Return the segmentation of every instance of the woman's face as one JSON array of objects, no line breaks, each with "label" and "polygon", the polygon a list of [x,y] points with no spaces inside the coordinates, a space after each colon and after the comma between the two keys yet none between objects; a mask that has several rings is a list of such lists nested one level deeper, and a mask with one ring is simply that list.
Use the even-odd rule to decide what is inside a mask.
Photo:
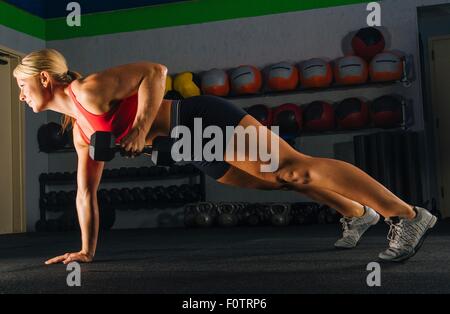
[{"label": "woman's face", "polygon": [[50,89],[45,86],[48,86],[49,82],[45,76],[41,75],[36,75],[31,77],[25,78],[17,78],[17,83],[20,89],[20,93],[19,97],[20,101],[26,102],[30,108],[32,108],[35,113],[41,112],[47,109],[46,107],[48,102],[51,97]]}]

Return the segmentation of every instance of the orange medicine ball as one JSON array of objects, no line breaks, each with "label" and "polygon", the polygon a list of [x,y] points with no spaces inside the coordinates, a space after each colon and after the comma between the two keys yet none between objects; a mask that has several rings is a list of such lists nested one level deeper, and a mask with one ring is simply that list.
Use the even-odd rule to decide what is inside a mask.
[{"label": "orange medicine ball", "polygon": [[203,94],[213,95],[218,96],[225,96],[229,94],[230,88],[229,81],[227,73],[223,70],[217,69],[212,69],[202,74],[201,87]]},{"label": "orange medicine ball", "polygon": [[242,65],[232,70],[230,77],[231,86],[233,91],[238,95],[243,94],[254,94],[259,92],[262,86],[262,77],[261,73],[259,69],[253,66],[249,65]]},{"label": "orange medicine ball", "polygon": [[334,70],[335,75],[335,79],[338,84],[346,85],[361,84],[366,83],[368,79],[368,66],[366,61],[360,57],[356,56],[346,56],[336,60]]},{"label": "orange medicine ball", "polygon": [[311,88],[327,87],[332,83],[333,77],[332,69],[329,63],[322,59],[316,58],[312,58],[314,59],[307,60],[301,63],[300,67],[300,83],[302,87]]},{"label": "orange medicine ball", "polygon": [[298,69],[293,65],[287,62],[281,62],[271,66],[269,70],[268,76],[267,83],[270,89],[274,91],[282,91],[293,90],[297,87],[299,78],[298,75]]},{"label": "orange medicine ball", "polygon": [[403,72],[403,63],[400,57],[394,53],[388,52],[384,52],[375,56],[370,63],[370,67],[369,71],[371,80],[375,82],[384,81],[391,81],[400,80],[402,76]]}]

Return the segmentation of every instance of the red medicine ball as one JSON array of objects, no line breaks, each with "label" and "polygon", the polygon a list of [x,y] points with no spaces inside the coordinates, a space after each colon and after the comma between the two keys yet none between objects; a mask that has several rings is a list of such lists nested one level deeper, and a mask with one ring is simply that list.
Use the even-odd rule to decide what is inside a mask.
[{"label": "red medicine ball", "polygon": [[369,62],[376,55],[384,50],[385,46],[385,40],[383,35],[377,28],[373,27],[368,27],[364,28],[361,28],[355,35],[352,40],[352,46],[354,53]]},{"label": "red medicine ball", "polygon": [[272,124],[272,118],[273,116],[272,109],[267,106],[263,104],[258,104],[250,107],[246,109],[247,113],[254,117],[257,120],[263,125],[266,126],[271,126]]},{"label": "red medicine ball", "polygon": [[302,110],[295,104],[290,103],[286,103],[274,109],[273,114],[273,121],[272,125],[279,126],[279,135],[284,139],[291,139],[297,137],[300,133],[303,123]]},{"label": "red medicine ball", "polygon": [[306,106],[303,112],[303,121],[305,129],[312,131],[327,131],[335,129],[335,117],[334,110],[331,104],[321,101],[314,101]]},{"label": "red medicine ball", "polygon": [[338,104],[336,108],[335,113],[337,118],[338,126],[342,129],[360,129],[366,127],[369,123],[369,109],[367,103],[358,98],[347,98]]},{"label": "red medicine ball", "polygon": [[371,106],[371,112],[372,120],[376,127],[385,128],[391,128],[400,126],[402,119],[402,105],[400,100],[393,96],[387,95],[375,99]]}]

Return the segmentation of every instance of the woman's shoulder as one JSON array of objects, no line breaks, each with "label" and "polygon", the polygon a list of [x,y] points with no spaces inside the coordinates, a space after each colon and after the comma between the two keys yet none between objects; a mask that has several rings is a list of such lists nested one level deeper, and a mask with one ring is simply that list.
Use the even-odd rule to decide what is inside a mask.
[{"label": "woman's shoulder", "polygon": [[106,91],[108,90],[103,86],[101,85],[98,79],[97,80],[95,74],[72,81],[70,85],[72,91],[78,100],[79,102],[83,103],[94,104],[98,103],[99,104],[105,103],[105,101],[108,101]]}]

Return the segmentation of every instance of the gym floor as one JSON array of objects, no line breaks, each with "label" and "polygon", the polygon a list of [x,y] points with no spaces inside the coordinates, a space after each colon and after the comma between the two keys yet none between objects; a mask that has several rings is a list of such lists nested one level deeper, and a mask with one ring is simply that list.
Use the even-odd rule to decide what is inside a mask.
[{"label": "gym floor", "polygon": [[450,293],[450,249],[450,221],[440,221],[429,235],[420,251],[410,260],[401,264],[381,264],[381,287],[367,287],[367,263],[377,260],[378,253],[387,247],[387,225],[380,223],[369,231],[355,250],[344,251],[334,250],[333,244],[339,234],[339,225],[292,226],[279,228],[271,227],[238,227],[227,229],[216,228],[206,229],[168,229],[112,230],[101,234],[95,262],[81,265],[81,287],[67,287],[66,278],[69,273],[64,265],[44,266],[45,259],[79,248],[79,233],[34,233],[0,236],[0,293],[148,293],[225,294],[248,293],[256,294],[349,293]]}]

